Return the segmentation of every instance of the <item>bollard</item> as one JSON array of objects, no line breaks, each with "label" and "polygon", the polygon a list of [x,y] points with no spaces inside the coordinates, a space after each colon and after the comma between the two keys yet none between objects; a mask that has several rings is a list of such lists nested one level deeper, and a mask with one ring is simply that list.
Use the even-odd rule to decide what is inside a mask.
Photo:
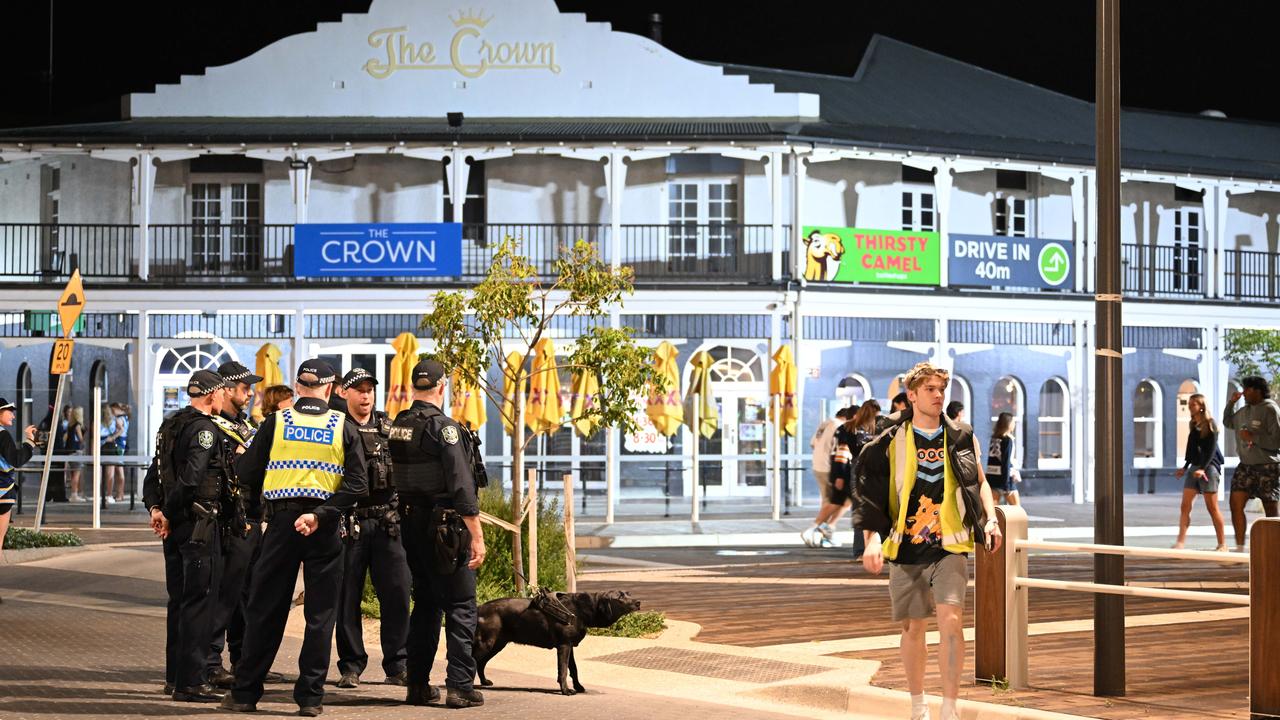
[{"label": "bollard", "polygon": [[1280,568],[1275,561],[1280,555],[1280,519],[1267,518],[1255,521],[1250,529],[1250,632],[1249,693],[1251,714],[1254,718],[1280,717],[1280,645],[1275,641],[1280,635]]},{"label": "bollard", "polygon": [[564,489],[564,525],[566,548],[566,592],[577,592],[576,583],[576,553],[575,549],[576,535],[573,512],[573,498],[572,475],[567,473],[563,475]]},{"label": "bollard", "polygon": [[1017,551],[1017,541],[1027,539],[1027,514],[1020,506],[997,506],[996,516],[1004,538],[1002,546],[993,553],[980,546],[976,549],[975,584],[975,682],[989,684],[999,681],[1006,682],[1011,689],[1026,689],[1028,680],[1027,633],[1027,589],[1016,587],[1016,578],[1027,574],[1026,554]]}]

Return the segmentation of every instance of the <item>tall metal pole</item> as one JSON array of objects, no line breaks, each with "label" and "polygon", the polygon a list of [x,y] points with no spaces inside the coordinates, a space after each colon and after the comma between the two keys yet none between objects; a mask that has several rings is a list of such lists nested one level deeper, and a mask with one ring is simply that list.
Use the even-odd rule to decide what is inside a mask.
[{"label": "tall metal pole", "polygon": [[[1095,409],[1095,540],[1096,544],[1124,545],[1123,499],[1122,402],[1123,363],[1122,346],[1122,291],[1120,269],[1120,97],[1119,0],[1096,0],[1096,165],[1097,187],[1096,338],[1095,356],[1097,391]],[[1125,692],[1125,644],[1124,597],[1116,595],[1095,594],[1094,694],[1098,696],[1123,696]],[[1124,556],[1095,555],[1095,583],[1124,584]]]}]

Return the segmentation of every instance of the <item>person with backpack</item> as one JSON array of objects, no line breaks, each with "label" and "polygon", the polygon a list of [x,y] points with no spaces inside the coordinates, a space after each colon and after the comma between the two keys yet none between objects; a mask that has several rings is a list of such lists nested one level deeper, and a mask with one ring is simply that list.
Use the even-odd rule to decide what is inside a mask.
[{"label": "person with backpack", "polygon": [[1224,457],[1218,447],[1218,424],[1208,413],[1204,395],[1197,393],[1188,399],[1188,409],[1191,416],[1185,454],[1184,465],[1175,472],[1176,477],[1185,479],[1180,513],[1179,532],[1173,549],[1182,549],[1185,543],[1192,505],[1197,494],[1202,495],[1217,536],[1217,551],[1227,551],[1224,533],[1224,523],[1218,504],[1218,491]]},{"label": "person with backpack", "polygon": [[[881,407],[876,400],[870,399],[838,429],[836,437],[837,455],[842,461],[838,464],[833,461],[833,493],[838,493],[843,507],[852,503],[854,486],[853,480],[857,461],[863,447],[875,437],[877,424]],[[865,542],[861,534],[855,531],[853,551],[854,561],[859,563],[865,548]]]}]

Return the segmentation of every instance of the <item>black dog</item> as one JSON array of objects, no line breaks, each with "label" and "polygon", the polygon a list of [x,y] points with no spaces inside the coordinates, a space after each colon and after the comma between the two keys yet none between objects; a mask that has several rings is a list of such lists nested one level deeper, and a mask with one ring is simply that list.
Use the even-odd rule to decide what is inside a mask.
[{"label": "black dog", "polygon": [[[621,590],[601,593],[546,593],[534,598],[505,598],[488,602],[478,608],[478,624],[472,651],[482,686],[493,685],[485,676],[486,663],[510,642],[557,650],[559,687],[562,693],[568,695],[586,691],[579,681],[573,650],[587,634],[587,628],[609,627],[622,617],[640,608],[640,602]],[[568,687],[567,674],[572,674],[573,688]]]}]

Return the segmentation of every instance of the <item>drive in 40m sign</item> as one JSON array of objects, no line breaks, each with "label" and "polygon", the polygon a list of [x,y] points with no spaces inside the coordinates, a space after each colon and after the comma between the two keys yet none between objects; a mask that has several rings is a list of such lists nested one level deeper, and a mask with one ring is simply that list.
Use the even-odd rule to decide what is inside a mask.
[{"label": "drive in 40m sign", "polygon": [[1039,238],[953,234],[950,237],[949,284],[953,286],[982,287],[1019,287],[1049,289],[1073,289],[1072,241],[1048,240]]},{"label": "drive in 40m sign", "polygon": [[805,280],[878,284],[937,285],[940,280],[940,240],[937,232],[804,226],[805,264]]}]

